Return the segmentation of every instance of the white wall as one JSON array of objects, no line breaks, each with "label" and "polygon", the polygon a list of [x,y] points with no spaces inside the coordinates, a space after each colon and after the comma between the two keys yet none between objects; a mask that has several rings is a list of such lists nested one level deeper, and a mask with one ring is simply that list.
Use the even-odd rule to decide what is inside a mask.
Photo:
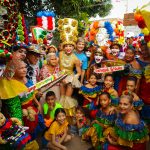
[{"label": "white wall", "polygon": [[128,32],[132,32],[136,35],[134,36],[138,36],[141,32],[140,28],[137,26],[124,26],[125,32],[125,36],[126,36]]}]

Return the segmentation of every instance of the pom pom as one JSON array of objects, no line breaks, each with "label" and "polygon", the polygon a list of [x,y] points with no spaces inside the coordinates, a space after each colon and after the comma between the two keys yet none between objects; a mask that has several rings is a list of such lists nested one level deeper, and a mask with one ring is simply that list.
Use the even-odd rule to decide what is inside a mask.
[{"label": "pom pom", "polygon": [[145,28],[141,30],[142,33],[147,36],[149,35],[149,31],[148,28],[145,27]]},{"label": "pom pom", "polygon": [[93,26],[96,30],[99,26],[99,23],[100,22],[96,21],[93,23]]},{"label": "pom pom", "polygon": [[150,40],[147,44],[147,45],[150,49]]},{"label": "pom pom", "polygon": [[145,22],[143,21],[145,20],[138,22],[139,29],[140,28],[145,28],[146,26]]},{"label": "pom pom", "polygon": [[150,40],[150,35],[148,36],[144,36],[144,40],[147,42],[149,42]]},{"label": "pom pom", "polygon": [[135,12],[134,17],[137,22],[142,21],[143,21],[143,18],[141,14],[140,13],[136,13]]}]

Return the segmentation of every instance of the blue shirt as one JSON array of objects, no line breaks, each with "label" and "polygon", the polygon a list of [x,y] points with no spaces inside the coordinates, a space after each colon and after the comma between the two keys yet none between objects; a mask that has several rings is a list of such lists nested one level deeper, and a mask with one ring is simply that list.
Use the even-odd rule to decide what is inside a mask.
[{"label": "blue shirt", "polygon": [[86,55],[85,56],[84,52],[80,53],[76,53],[75,51],[75,54],[80,61],[81,63],[81,68],[82,70],[86,70],[88,67],[88,59]]}]

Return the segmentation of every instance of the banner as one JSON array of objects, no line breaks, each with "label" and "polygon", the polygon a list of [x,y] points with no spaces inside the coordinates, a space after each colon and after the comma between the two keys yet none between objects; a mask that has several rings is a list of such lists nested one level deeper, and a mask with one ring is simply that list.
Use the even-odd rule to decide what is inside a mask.
[{"label": "banner", "polygon": [[43,80],[28,88],[28,91],[29,93],[42,88],[43,87],[47,86],[48,88],[52,87],[52,86],[60,81],[68,75],[64,74],[66,73],[62,71],[60,72],[58,73],[60,74],[55,74],[50,76],[47,78]]},{"label": "banner", "polygon": [[98,69],[95,69],[94,72],[97,73],[101,74],[104,73],[110,73],[118,71],[124,70],[124,66],[114,66],[110,67],[106,67]]}]

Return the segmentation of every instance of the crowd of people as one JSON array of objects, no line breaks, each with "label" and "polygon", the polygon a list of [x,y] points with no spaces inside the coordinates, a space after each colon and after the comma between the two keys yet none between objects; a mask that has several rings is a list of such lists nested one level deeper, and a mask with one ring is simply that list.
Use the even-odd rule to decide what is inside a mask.
[{"label": "crowd of people", "polygon": [[[82,141],[91,141],[92,147],[91,149],[118,150],[132,149],[133,150],[146,150],[146,144],[149,140],[150,114],[149,116],[150,106],[150,94],[149,90],[150,86],[149,74],[150,70],[150,51],[146,43],[143,39],[138,42],[138,47],[132,44],[135,37],[128,37],[124,47],[116,42],[112,42],[110,46],[106,48],[95,45],[88,45],[85,38],[79,37],[75,44],[73,41],[63,42],[57,47],[53,45],[41,45],[33,44],[31,40],[29,46],[19,43],[11,48],[12,55],[12,59],[9,58],[0,60],[6,67],[1,74],[0,85],[1,94],[0,98],[2,103],[0,118],[0,147],[4,148],[21,149],[28,149],[29,147],[33,149],[39,149],[36,139],[40,136],[42,140],[42,147],[45,148],[59,150],[68,150],[64,143],[73,140],[75,134],[79,135]],[[65,70],[66,77],[44,92],[40,90],[28,92],[28,88],[49,77],[60,72]],[[101,71],[107,68],[122,66],[124,69],[112,71]],[[124,55],[121,54],[123,48]]]}]

